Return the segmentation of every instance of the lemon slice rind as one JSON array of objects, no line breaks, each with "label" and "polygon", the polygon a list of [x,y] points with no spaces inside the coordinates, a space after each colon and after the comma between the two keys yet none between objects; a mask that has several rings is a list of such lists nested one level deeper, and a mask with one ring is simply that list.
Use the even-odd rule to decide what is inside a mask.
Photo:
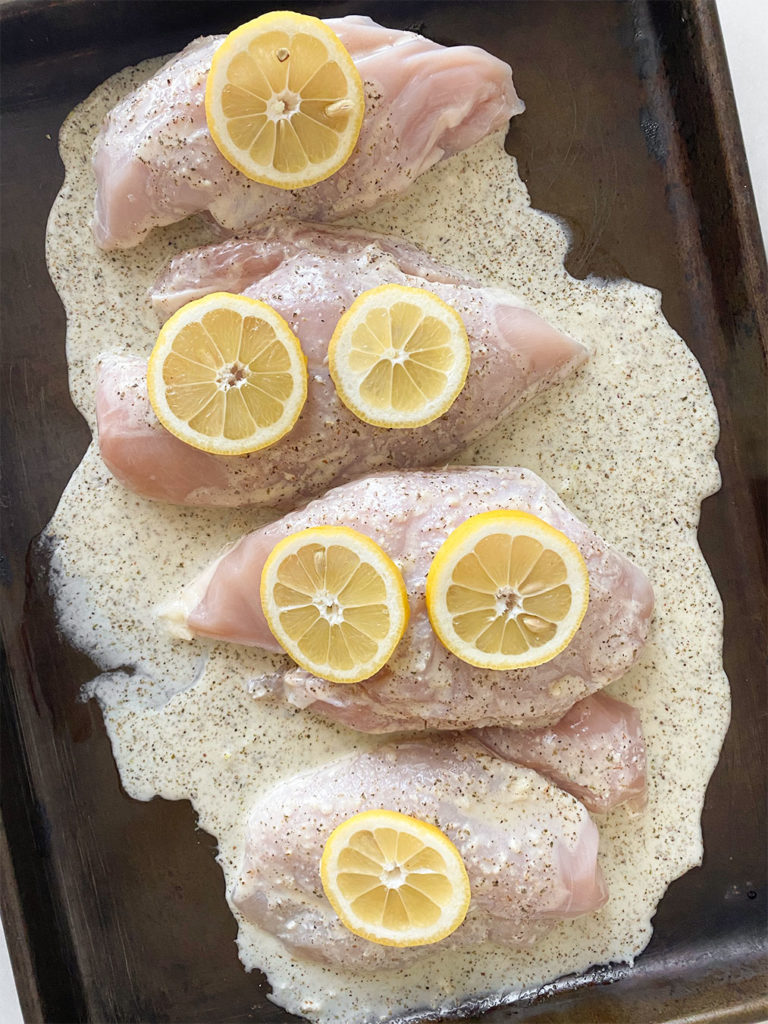
[{"label": "lemon slice rind", "polygon": [[[308,389],[307,363],[299,341],[283,318],[269,305],[242,295],[218,292],[190,302],[173,314],[163,326],[149,359],[147,370],[148,396],[158,420],[172,434],[189,445],[212,454],[227,456],[240,456],[268,447],[284,437],[294,426],[306,401]],[[209,384],[211,396],[218,390],[253,388],[252,399],[256,400],[256,390],[274,408],[273,402],[283,406],[281,414],[271,413],[269,420],[260,426],[254,420],[252,433],[235,438],[195,430],[174,408],[173,390],[181,378],[170,371],[169,357],[179,355],[184,359],[184,383],[189,385],[189,373],[200,360],[199,352],[200,326],[207,335],[205,365],[200,362],[198,388]],[[236,325],[236,318],[241,317],[241,331],[245,331],[245,325],[269,332],[271,360],[265,365],[265,355],[257,355],[245,365],[239,360],[225,358],[227,346],[205,327],[207,318],[219,316],[221,312],[234,314],[228,321]],[[280,395],[269,394],[270,382],[276,380],[274,356],[277,355]],[[211,382],[212,367],[217,373],[221,381],[215,385]],[[217,351],[221,359],[216,368]]]},{"label": "lemon slice rind", "polygon": [[[231,32],[214,53],[206,84],[205,103],[207,124],[214,143],[226,160],[253,181],[286,190],[305,188],[328,178],[347,162],[357,143],[366,108],[363,83],[353,60],[337,35],[320,19],[287,11],[272,11],[246,23]],[[294,75],[291,68],[304,50],[305,67]],[[313,81],[329,85],[319,96],[312,95]],[[326,64],[317,64],[317,44],[326,52]],[[261,43],[274,40],[276,45],[261,53]],[[293,162],[293,168],[275,166],[280,160]],[[313,133],[315,137],[312,154],[306,151]],[[255,61],[249,65],[249,49],[254,47]],[[252,131],[241,127],[251,117]],[[287,156],[280,158],[277,151],[281,145]],[[272,159],[264,159],[271,148]],[[295,48],[298,39],[304,44]],[[234,130],[242,137],[233,137]]]},{"label": "lemon slice rind", "polygon": [[[568,646],[579,628],[587,609],[589,598],[589,575],[585,560],[575,543],[563,533],[533,514],[517,510],[498,510],[478,514],[465,521],[451,533],[437,552],[428,572],[426,586],[426,604],[432,627],[443,645],[463,661],[480,668],[506,671],[531,667],[552,660]],[[494,553],[495,537],[528,538],[529,575],[508,585],[512,559],[505,546]],[[518,651],[500,650],[498,644],[486,643],[484,650],[472,636],[485,615],[479,638],[491,637],[495,643],[509,618],[514,618],[523,641]],[[486,562],[480,570],[475,562],[477,546],[484,541],[488,546],[485,553]],[[537,571],[536,543],[540,545],[550,565]],[[462,634],[457,627],[462,615],[466,624]],[[466,580],[485,579],[479,586]],[[549,611],[550,606],[557,609],[556,616]]]},{"label": "lemon slice rind", "polygon": [[[457,311],[429,290],[393,284],[386,284],[362,293],[339,320],[329,344],[328,355],[330,373],[341,401],[358,418],[372,425],[385,428],[416,428],[431,422],[446,413],[462,390],[470,367],[471,353],[466,329]],[[381,332],[391,332],[391,347]],[[393,400],[388,401],[387,386]],[[383,391],[379,378],[384,381]]]},{"label": "lemon slice rind", "polygon": [[[434,825],[392,810],[370,810],[353,816],[337,827],[326,842],[320,867],[322,885],[329,902],[345,927],[360,937],[382,945],[405,947],[433,944],[447,937],[465,920],[470,901],[470,884],[462,858],[452,841]],[[394,902],[406,911],[390,910],[387,901],[395,891]],[[371,913],[380,909],[379,920],[371,920]],[[364,844],[365,854],[357,857],[359,846]],[[363,896],[362,900],[355,898],[358,891]]]},{"label": "lemon slice rind", "polygon": [[305,529],[280,540],[267,557],[261,576],[260,591],[262,607],[271,632],[286,652],[301,668],[333,683],[349,684],[359,682],[376,674],[392,656],[407,626],[409,615],[408,597],[400,570],[384,551],[370,538],[349,527],[326,525]]}]

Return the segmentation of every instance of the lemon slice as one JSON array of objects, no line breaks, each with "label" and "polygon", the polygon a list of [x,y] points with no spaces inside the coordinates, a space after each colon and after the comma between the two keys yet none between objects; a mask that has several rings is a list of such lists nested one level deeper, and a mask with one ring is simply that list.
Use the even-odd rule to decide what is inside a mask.
[{"label": "lemon slice", "polygon": [[363,83],[350,55],[334,32],[318,19],[292,12],[275,11],[254,19],[230,33],[215,52],[206,85],[205,104],[207,123],[213,140],[225,159],[254,181],[286,189],[301,188],[326,179],[343,166],[354,150],[361,128],[365,106]]},{"label": "lemon slice", "polygon": [[391,657],[407,625],[409,609],[405,585],[399,569],[379,546],[365,535],[343,526],[321,526],[303,530],[278,542],[266,560],[261,579],[261,602],[270,630],[284,649],[300,666],[318,676],[336,683],[354,683],[373,676]]},{"label": "lemon slice", "polygon": [[329,901],[344,925],[355,934],[374,942],[394,946],[417,946],[438,942],[456,929],[465,918],[470,900],[470,884],[461,855],[448,837],[435,826],[391,810],[372,810],[355,815],[337,827],[326,842],[320,868],[323,887]]},{"label": "lemon slice", "polygon": [[189,303],[176,312],[162,327],[148,363],[148,395],[153,408],[163,426],[189,445],[218,455],[242,455],[273,444],[293,428],[307,397],[307,363],[298,340],[278,312],[260,301],[219,291]]},{"label": "lemon slice", "polygon": [[535,516],[523,511],[490,511],[470,518],[450,534],[432,561],[426,584],[426,604],[432,626],[444,646],[464,661],[482,668],[504,670],[524,668],[549,661],[566,647],[578,629],[586,611],[589,595],[589,578],[586,564],[578,548],[566,535]]},{"label": "lemon slice", "polygon": [[470,349],[466,331],[458,312],[427,290],[391,284],[372,289],[359,296],[338,323],[329,346],[329,369],[341,401],[361,420],[380,427],[409,428],[421,426],[443,415],[450,407],[463,387],[470,366]]}]

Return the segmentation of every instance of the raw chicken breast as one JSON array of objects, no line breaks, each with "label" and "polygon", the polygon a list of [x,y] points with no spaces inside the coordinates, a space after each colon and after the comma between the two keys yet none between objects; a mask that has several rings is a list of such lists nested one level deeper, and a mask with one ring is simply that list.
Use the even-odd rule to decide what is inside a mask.
[{"label": "raw chicken breast", "polygon": [[[351,526],[375,540],[402,569],[412,612],[406,633],[392,658],[378,674],[360,683],[339,685],[316,678],[294,665],[273,676],[254,679],[252,685],[257,696],[272,693],[364,732],[386,732],[398,730],[459,729],[498,725],[532,728],[558,721],[573,704],[623,675],[631,667],[646,639],[653,600],[651,587],[643,573],[572,515],[554,492],[531,471],[518,468],[461,467],[374,475],[334,490],[304,508],[248,535],[212,565],[167,614],[190,633],[280,651],[263,617],[258,586],[265,559],[279,538],[304,528],[328,523]],[[504,508],[529,511],[561,530],[576,543],[587,563],[590,580],[589,604],[583,622],[567,649],[545,664],[514,671],[485,671],[465,663],[445,649],[432,631],[425,607],[425,579],[433,557],[451,530],[475,513]]]},{"label": "raw chicken breast", "polygon": [[[283,782],[260,799],[250,814],[243,867],[231,896],[244,916],[283,941],[295,955],[363,970],[393,968],[446,947],[475,946],[485,941],[518,946],[531,944],[558,920],[593,912],[603,905],[608,895],[597,860],[598,833],[584,806],[531,771],[490,757],[470,742],[460,741],[386,745],[372,753],[356,753]],[[435,946],[400,949],[379,945],[355,936],[342,925],[323,893],[319,871],[323,847],[333,829],[353,814],[370,809],[392,809],[431,823],[445,832],[462,855],[470,879],[471,901],[467,917],[455,932]]]},{"label": "raw chicken breast", "polygon": [[471,46],[444,47],[415,34],[382,27],[366,17],[352,16],[327,21],[348,49],[364,81],[367,107],[358,143],[349,161],[332,178],[301,190],[286,191],[252,182],[223,158],[208,133],[204,105],[205,86],[213,54],[225,36],[198,38],[114,108],[107,117],[94,146],[93,165],[97,183],[93,224],[94,238],[103,249],[124,248],[136,245],[154,227],[171,223],[205,210],[222,226],[235,232],[285,211],[312,220],[334,220],[371,207],[407,189],[414,179],[445,157],[468,148],[492,132],[505,128],[509,118],[525,109],[514,90],[510,66],[482,50]]},{"label": "raw chicken breast", "polygon": [[[266,301],[285,317],[299,338],[308,360],[309,390],[307,402],[294,429],[273,446],[247,456],[225,457],[200,452],[171,436],[158,423],[147,399],[144,359],[110,355],[102,363],[97,391],[97,416],[101,454],[107,466],[122,483],[143,496],[182,504],[220,506],[259,505],[288,508],[337,484],[384,467],[422,466],[441,462],[468,443],[484,435],[525,398],[562,378],[587,357],[586,347],[549,326],[510,292],[485,287],[456,271],[441,266],[410,243],[348,229],[321,228],[291,222],[275,225],[256,236],[199,249],[176,258],[153,290],[153,301],[167,311],[182,305],[186,299],[225,287]],[[428,288],[458,310],[470,335],[472,363],[465,387],[446,415],[415,429],[386,430],[362,422],[339,401],[327,367],[327,345],[341,315],[361,292],[385,283]]]},{"label": "raw chicken breast", "polygon": [[[358,228],[305,222],[289,217],[280,217],[253,229],[243,236],[181,252],[173,257],[150,289],[149,296],[154,307],[166,317],[190,301],[216,291],[243,293],[254,288],[281,268],[290,267],[294,260],[318,257],[341,262],[377,261],[392,262],[402,274],[418,279],[422,288],[437,283],[469,286],[478,289],[484,287],[478,280],[436,260],[411,241]],[[522,305],[522,300],[515,298],[515,305]]]},{"label": "raw chicken breast", "polygon": [[477,730],[473,734],[488,750],[502,758],[534,769],[577,798],[592,812],[603,813],[625,803],[630,811],[640,811],[646,805],[646,753],[640,717],[636,709],[603,693],[596,693],[573,706],[560,721],[554,725],[534,730],[511,729],[495,727]]}]

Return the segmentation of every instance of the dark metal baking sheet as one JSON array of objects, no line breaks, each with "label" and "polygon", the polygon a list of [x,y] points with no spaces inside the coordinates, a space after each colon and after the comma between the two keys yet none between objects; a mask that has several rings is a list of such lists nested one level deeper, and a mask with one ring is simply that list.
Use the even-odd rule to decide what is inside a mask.
[{"label": "dark metal baking sheet", "polygon": [[[566,264],[575,275],[625,276],[662,289],[664,313],[700,359],[714,394],[723,427],[718,450],[724,488],[703,506],[700,540],[725,603],[725,665],[733,688],[733,722],[703,810],[705,864],[673,884],[658,911],[653,941],[633,969],[606,967],[565,979],[490,1013],[487,1021],[742,1021],[765,1019],[766,957],[765,545],[766,270],[714,3],[549,0],[295,4],[317,14],[366,13],[389,25],[415,28],[444,43],[474,42],[510,61],[529,111],[511,125],[507,148],[517,156],[535,206],[561,215],[573,228],[574,243]],[[104,78],[131,62],[176,50],[197,34],[228,29],[268,8],[252,2],[4,2],[2,6],[2,454],[2,719],[3,911],[25,1017],[45,1021],[281,1021],[289,1018],[266,1000],[266,982],[243,972],[235,955],[235,923],[227,910],[212,838],[197,830],[188,803],[134,802],[122,792],[98,709],[75,698],[94,668],[59,639],[30,543],[47,521],[88,440],[88,431],[68,398],[64,352],[64,316],[43,262],[45,220],[63,176],[55,142],[62,119]]]}]

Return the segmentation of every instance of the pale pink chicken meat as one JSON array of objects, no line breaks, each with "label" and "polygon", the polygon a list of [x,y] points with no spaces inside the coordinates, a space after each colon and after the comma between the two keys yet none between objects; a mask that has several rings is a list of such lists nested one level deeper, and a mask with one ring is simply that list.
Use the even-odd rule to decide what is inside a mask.
[{"label": "pale pink chicken meat", "polygon": [[149,297],[153,306],[166,317],[187,303],[215,291],[243,293],[294,260],[309,257],[347,261],[389,258],[402,274],[418,279],[423,285],[439,283],[482,288],[482,283],[473,277],[434,259],[414,243],[400,237],[384,235],[367,229],[307,222],[288,217],[281,217],[249,230],[247,234],[182,252],[172,258],[150,288]]},{"label": "pale pink chicken meat", "polygon": [[[458,741],[411,742],[384,746],[372,753],[355,753],[285,781],[259,799],[249,816],[244,861],[231,896],[244,916],[280,939],[294,956],[365,970],[393,969],[439,949],[476,946],[486,941],[515,946],[529,946],[558,921],[597,911],[608,896],[597,859],[599,832],[582,805],[532,771],[489,757],[472,742]],[[437,946],[397,949],[359,938],[343,926],[323,893],[319,868],[325,842],[336,825],[362,810],[396,810],[437,826],[457,845],[470,879],[471,901],[465,921]]]},{"label": "pale pink chicken meat", "polygon": [[[248,238],[204,247],[175,258],[152,292],[153,302],[166,313],[197,296],[225,288],[268,302],[286,319],[299,338],[308,361],[309,387],[308,399],[294,429],[272,447],[241,457],[221,457],[197,450],[172,437],[156,420],[146,393],[146,361],[137,357],[113,355],[103,358],[97,390],[97,413],[100,448],[105,463],[121,483],[144,496],[181,504],[219,506],[260,505],[286,508],[354,477],[386,467],[422,466],[438,463],[487,432],[530,395],[561,380],[587,357],[586,347],[550,326],[507,290],[482,286],[471,278],[438,263],[410,243],[350,229],[313,226],[290,221],[278,223]],[[327,345],[341,315],[361,292],[386,283],[428,288],[459,311],[469,335],[473,362],[464,389],[445,415],[419,428],[391,430],[371,426],[356,417],[339,400],[327,367]]]},{"label": "pale pink chicken meat", "polygon": [[[654,598],[646,575],[574,516],[552,490],[530,470],[502,467],[458,467],[449,469],[382,473],[339,487],[303,508],[243,537],[196,580],[173,611],[188,633],[279,652],[280,648],[267,626],[258,594],[263,562],[279,539],[301,529],[324,524],[347,525],[375,540],[401,568],[410,601],[411,621],[394,655],[379,673],[361,683],[337,685],[315,677],[290,663],[279,673],[251,680],[255,696],[274,695],[364,732],[437,729],[467,729],[489,726],[536,728],[559,720],[575,703],[628,672],[645,643]],[[591,577],[589,604],[581,626],[566,649],[546,664],[513,671],[488,671],[470,666],[445,649],[433,633],[425,607],[425,578],[434,555],[451,530],[476,513],[503,508],[530,511],[566,534],[580,549]]]},{"label": "pale pink chicken meat", "polygon": [[510,118],[525,109],[514,88],[508,64],[473,46],[444,47],[414,33],[383,27],[366,17],[351,16],[327,21],[350,53],[364,81],[367,107],[359,140],[349,161],[328,180],[299,190],[286,191],[251,181],[225,160],[213,142],[206,124],[204,94],[212,57],[225,36],[198,38],[110,111],[94,145],[93,165],[97,183],[93,223],[94,239],[105,249],[133,247],[154,227],[169,224],[205,210],[224,228],[234,232],[284,212],[312,220],[334,220],[368,208],[404,191],[421,174],[443,158],[463,150],[506,125]]},{"label": "pale pink chicken meat", "polygon": [[558,723],[541,728],[528,730],[493,727],[476,730],[473,734],[489,751],[502,758],[534,769],[577,798],[593,813],[604,813],[622,804],[632,811],[640,811],[646,805],[646,753],[640,716],[638,710],[600,691],[575,704]]}]

